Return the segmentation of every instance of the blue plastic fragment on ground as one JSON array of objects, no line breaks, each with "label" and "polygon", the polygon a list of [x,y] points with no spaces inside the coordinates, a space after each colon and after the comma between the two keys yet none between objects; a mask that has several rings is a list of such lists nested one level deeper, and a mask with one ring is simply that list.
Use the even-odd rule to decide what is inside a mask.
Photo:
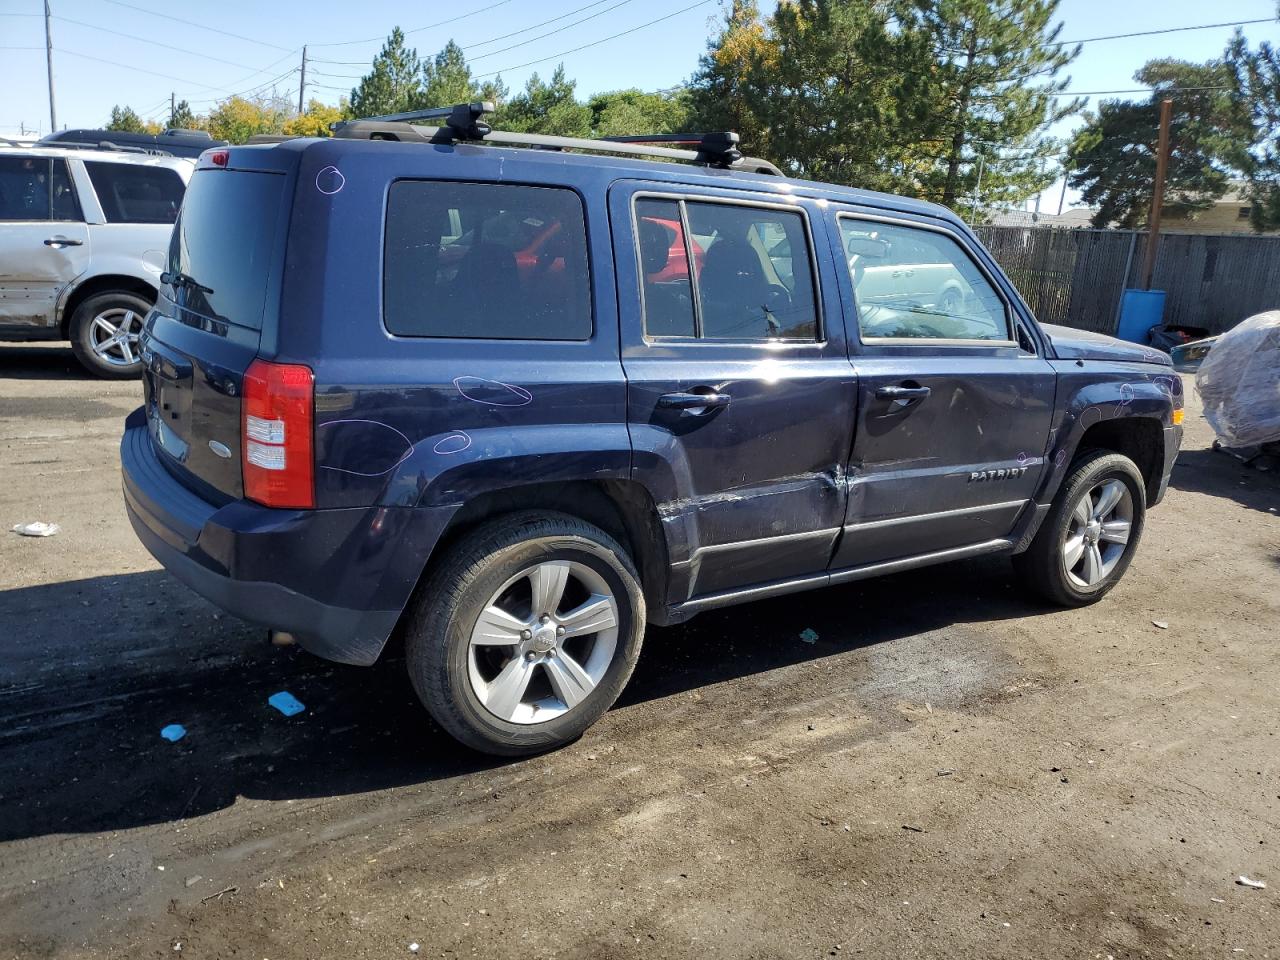
[{"label": "blue plastic fragment on ground", "polygon": [[820,638],[817,632],[810,628],[807,628],[799,634],[799,639],[806,643],[813,644]]},{"label": "blue plastic fragment on ground", "polygon": [[285,716],[293,716],[304,711],[305,707],[300,701],[287,691],[280,691],[268,698],[267,702]]},{"label": "blue plastic fragment on ground", "polygon": [[186,728],[179,724],[171,724],[166,726],[160,731],[160,735],[167,740],[171,742],[175,742],[183,738],[186,734]]}]

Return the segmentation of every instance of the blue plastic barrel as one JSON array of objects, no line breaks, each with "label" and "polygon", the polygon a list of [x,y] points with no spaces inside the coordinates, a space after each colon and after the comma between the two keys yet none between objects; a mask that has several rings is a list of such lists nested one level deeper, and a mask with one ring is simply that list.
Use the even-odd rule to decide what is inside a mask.
[{"label": "blue plastic barrel", "polygon": [[1145,344],[1149,343],[1148,331],[1162,323],[1166,292],[1162,290],[1149,290],[1127,289],[1123,293],[1117,335],[1120,339],[1136,343]]}]

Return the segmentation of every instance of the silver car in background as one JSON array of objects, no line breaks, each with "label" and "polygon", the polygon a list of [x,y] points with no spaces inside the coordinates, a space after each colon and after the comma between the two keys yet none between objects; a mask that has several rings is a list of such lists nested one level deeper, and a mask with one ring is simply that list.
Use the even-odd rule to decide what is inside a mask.
[{"label": "silver car in background", "polygon": [[0,341],[70,340],[78,361],[95,375],[113,378],[137,377],[142,370],[137,345],[146,315],[155,301],[173,224],[195,164],[192,160],[142,152],[84,147],[30,146],[0,142]]}]

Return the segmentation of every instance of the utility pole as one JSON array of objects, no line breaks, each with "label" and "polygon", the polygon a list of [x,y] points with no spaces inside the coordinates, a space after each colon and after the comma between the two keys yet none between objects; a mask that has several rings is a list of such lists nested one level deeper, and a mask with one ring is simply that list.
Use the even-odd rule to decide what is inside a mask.
[{"label": "utility pole", "polygon": [[971,227],[975,222],[980,200],[980,195],[983,172],[985,160],[985,154],[979,154],[979,165],[976,185],[971,208],[970,223]]},{"label": "utility pole", "polygon": [[1172,100],[1167,98],[1160,102],[1160,120],[1155,181],[1147,242],[1144,259],[1141,289],[1150,290],[1158,247],[1168,159]]},{"label": "utility pole", "polygon": [[175,97],[175,93],[171,90],[170,103],[170,113],[168,126],[173,128],[176,109]]},{"label": "utility pole", "polygon": [[304,111],[304,96],[306,80],[306,73],[307,59],[306,46],[304,45],[302,52],[301,72],[298,99],[298,114],[301,115]]},{"label": "utility pole", "polygon": [[51,127],[51,132],[57,132],[57,127],[54,88],[53,61],[53,51],[51,35],[51,13],[49,0],[44,0],[44,15],[46,35],[47,69],[49,104]]},{"label": "utility pole", "polygon": [[1065,193],[1067,188],[1068,178],[1068,172],[1064,167],[1063,174],[1063,181],[1057,210],[1057,214],[1059,217],[1062,215],[1065,198]]}]

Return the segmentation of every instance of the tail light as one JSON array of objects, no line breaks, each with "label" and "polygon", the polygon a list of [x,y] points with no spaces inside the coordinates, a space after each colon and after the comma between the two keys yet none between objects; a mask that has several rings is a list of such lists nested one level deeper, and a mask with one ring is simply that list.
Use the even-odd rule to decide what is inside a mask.
[{"label": "tail light", "polygon": [[313,397],[314,393],[313,373],[307,366],[267,362],[259,359],[253,361],[244,376],[242,434],[242,466],[244,493],[247,498],[269,507],[310,509],[314,507]]}]

